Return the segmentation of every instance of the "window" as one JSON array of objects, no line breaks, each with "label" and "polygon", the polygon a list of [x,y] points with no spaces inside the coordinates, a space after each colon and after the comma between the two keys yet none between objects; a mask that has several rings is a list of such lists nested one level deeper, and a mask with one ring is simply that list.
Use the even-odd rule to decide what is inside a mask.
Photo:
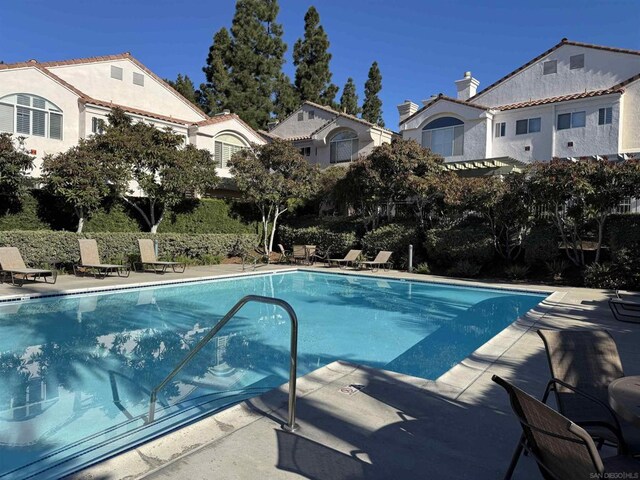
[{"label": "window", "polygon": [[352,160],[353,156],[357,154],[359,147],[358,137],[354,131],[344,131],[337,134],[330,140],[330,163],[335,163],[348,162]]},{"label": "window", "polygon": [[246,144],[236,135],[229,133],[222,133],[215,138],[214,147],[214,157],[219,168],[227,168],[229,161],[234,154],[246,148]]},{"label": "window", "polygon": [[570,69],[580,69],[584,68],[584,54],[580,54],[576,55],[570,56]]},{"label": "window", "polygon": [[308,118],[309,120],[313,120],[315,117],[315,112],[314,110],[310,110],[308,113]]},{"label": "window", "polygon": [[453,117],[443,117],[430,122],[423,128],[422,137],[422,145],[432,151],[445,157],[463,155],[464,139],[464,122]]},{"label": "window", "polygon": [[551,60],[543,63],[543,75],[553,74],[557,73],[557,60]]},{"label": "window", "polygon": [[102,134],[103,132],[104,125],[104,121],[101,119],[97,117],[92,117],[92,123],[91,127],[92,133],[97,134]]},{"label": "window", "polygon": [[62,112],[57,106],[42,97],[26,94],[11,94],[0,99],[0,132],[16,133],[22,135],[30,135],[58,139],[62,139]]},{"label": "window", "polygon": [[587,112],[583,111],[569,113],[559,114],[557,118],[557,129],[561,130],[573,128],[584,127],[586,124],[586,113]]},{"label": "window", "polygon": [[529,119],[519,120],[516,123],[516,135],[531,133],[535,133],[540,132],[541,128],[541,118],[539,117]]},{"label": "window", "polygon": [[504,137],[506,134],[506,122],[500,122],[496,124],[495,133],[495,137]]},{"label": "window", "polygon": [[598,124],[599,125],[611,124],[612,122],[612,107],[608,107],[599,109]]},{"label": "window", "polygon": [[118,80],[122,80],[123,78],[123,69],[119,67],[113,66],[111,66],[111,78]]},{"label": "window", "polygon": [[299,112],[297,116],[297,120],[299,121],[303,121],[304,119],[304,112]]},{"label": "window", "polygon": [[144,86],[144,77],[142,74],[135,72],[133,72],[133,84],[140,86]]},{"label": "window", "polygon": [[304,147],[300,149],[300,154],[304,156],[310,156],[311,152],[311,151],[310,147]]}]

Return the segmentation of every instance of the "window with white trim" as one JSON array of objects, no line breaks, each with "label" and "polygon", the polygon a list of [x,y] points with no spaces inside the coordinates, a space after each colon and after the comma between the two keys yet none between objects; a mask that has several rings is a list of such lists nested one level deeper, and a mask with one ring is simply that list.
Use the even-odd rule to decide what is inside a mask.
[{"label": "window with white trim", "polygon": [[534,117],[536,118],[525,119],[516,121],[516,135],[519,135],[531,133],[536,133],[541,131],[541,117]]},{"label": "window with white trim", "polygon": [[310,147],[302,147],[304,148],[300,148],[300,154],[304,156],[310,156],[311,152],[311,151]]},{"label": "window with white trim", "polygon": [[104,125],[104,120],[100,118],[96,117],[92,117],[91,124],[92,128],[91,129],[93,134],[101,134],[103,133]]},{"label": "window with white trim", "polygon": [[219,168],[227,168],[229,161],[235,153],[248,148],[245,142],[237,136],[231,133],[221,133],[214,139],[214,158]]},{"label": "window with white trim", "polygon": [[575,128],[586,127],[586,111],[578,111],[576,112],[558,114],[557,119],[557,130],[561,130]]},{"label": "window with white trim", "polygon": [[463,155],[464,149],[464,122],[454,117],[442,117],[428,123],[422,130],[422,146],[429,149],[433,152],[446,157]]},{"label": "window with white trim", "polygon": [[496,123],[495,130],[495,137],[502,137],[506,136],[506,122],[498,122],[500,123]]},{"label": "window with white trim", "polygon": [[350,162],[358,152],[359,148],[359,141],[356,133],[352,131],[343,131],[331,137],[330,144],[330,163],[337,163]]},{"label": "window with white trim", "polygon": [[598,114],[598,125],[602,125],[611,124],[612,122],[612,107],[607,107],[603,108],[600,108]]},{"label": "window with white trim", "polygon": [[62,112],[56,105],[42,97],[28,94],[11,94],[0,99],[0,132],[37,136],[62,140],[63,118]]}]

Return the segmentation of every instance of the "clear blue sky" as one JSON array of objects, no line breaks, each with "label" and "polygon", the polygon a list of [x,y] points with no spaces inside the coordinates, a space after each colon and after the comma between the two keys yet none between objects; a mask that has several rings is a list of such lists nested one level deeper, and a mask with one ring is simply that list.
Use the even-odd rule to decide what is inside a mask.
[{"label": "clear blue sky", "polygon": [[[480,80],[482,88],[559,42],[561,38],[640,50],[640,0],[538,0],[534,2],[458,0],[429,2],[417,0],[280,0],[279,22],[283,24],[288,45],[286,71],[292,77],[291,50],[296,39],[302,35],[304,13],[311,4],[316,6],[331,43],[333,82],[342,87],[349,76],[355,79],[361,101],[368,68],[374,60],[379,62],[383,78],[382,96],[385,123],[396,130],[398,117],[396,105],[407,98],[417,102],[435,93],[455,94],[454,82],[468,69]],[[0,59],[8,63],[34,58],[43,61],[102,55],[128,51],[163,78],[174,78],[179,73],[188,74],[197,86],[204,79],[201,71],[214,33],[223,26],[230,26],[235,4],[233,0],[176,1],[172,0],[84,0],[1,0]]]}]

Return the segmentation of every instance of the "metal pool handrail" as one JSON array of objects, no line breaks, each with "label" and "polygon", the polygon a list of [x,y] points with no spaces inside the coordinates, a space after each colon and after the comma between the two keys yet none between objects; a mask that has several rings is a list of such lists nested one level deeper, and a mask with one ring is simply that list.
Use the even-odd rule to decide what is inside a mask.
[{"label": "metal pool handrail", "polygon": [[288,407],[288,422],[282,428],[290,432],[296,431],[299,427],[295,422],[296,410],[296,388],[297,354],[298,321],[297,316],[290,304],[280,299],[255,295],[247,295],[237,302],[229,311],[202,339],[182,360],[172,371],[169,375],[151,391],[147,424],[153,423],[155,416],[155,408],[157,400],[157,393],[182,370],[201,349],[227,324],[244,305],[250,302],[270,304],[278,306],[285,310],[289,316],[291,321],[290,362],[289,392]]}]

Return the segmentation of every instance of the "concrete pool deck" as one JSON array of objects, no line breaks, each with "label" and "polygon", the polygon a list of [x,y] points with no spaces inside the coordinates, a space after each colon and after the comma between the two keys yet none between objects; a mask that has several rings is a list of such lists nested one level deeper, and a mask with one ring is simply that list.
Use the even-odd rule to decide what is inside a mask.
[{"label": "concrete pool deck", "polygon": [[[298,379],[298,422],[301,428],[294,434],[285,433],[280,427],[286,416],[286,386],[245,402],[73,475],[75,479],[186,478],[194,479],[295,478],[326,479],[385,478],[427,478],[494,479],[503,476],[520,431],[510,409],[506,394],[490,380],[493,374],[498,374],[536,396],[541,396],[549,374],[542,343],[535,332],[537,328],[607,328],[617,341],[627,375],[640,373],[640,325],[615,322],[607,306],[607,292],[580,288],[471,282],[398,272],[377,272],[368,275],[476,286],[506,287],[512,289],[555,292],[542,303],[435,381],[339,362],[335,362]],[[111,279],[99,280],[61,276],[56,286],[0,287],[0,295],[31,295],[38,292],[57,293],[72,289],[141,284],[240,274],[240,265],[222,265],[213,267],[194,267],[182,275],[133,274],[129,279]],[[520,461],[515,478],[540,478],[534,462],[528,457]],[[256,273],[284,268],[273,266],[257,269]]]}]

